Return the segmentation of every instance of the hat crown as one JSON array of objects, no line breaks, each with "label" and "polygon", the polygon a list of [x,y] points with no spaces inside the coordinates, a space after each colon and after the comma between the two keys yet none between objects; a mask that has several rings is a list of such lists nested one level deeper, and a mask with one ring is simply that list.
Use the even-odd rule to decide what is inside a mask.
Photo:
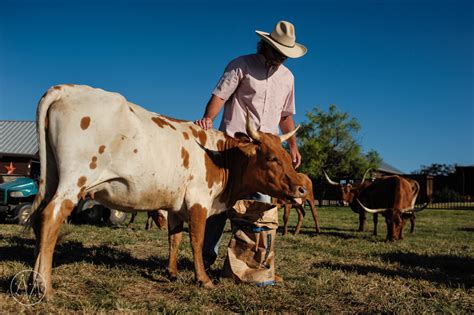
[{"label": "hat crown", "polygon": [[295,29],[293,24],[289,22],[285,21],[279,21],[276,25],[271,34],[270,35],[271,38],[280,44],[289,47],[294,47],[296,42]]}]

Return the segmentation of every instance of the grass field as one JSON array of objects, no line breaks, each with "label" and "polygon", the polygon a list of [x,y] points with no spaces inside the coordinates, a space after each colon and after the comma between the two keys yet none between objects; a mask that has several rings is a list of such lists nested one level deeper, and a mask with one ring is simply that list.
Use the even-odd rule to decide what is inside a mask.
[{"label": "grass field", "polygon": [[[0,225],[0,312],[122,311],[197,312],[295,312],[302,313],[325,312],[386,312],[419,313],[423,312],[474,313],[474,211],[426,210],[418,214],[415,234],[405,233],[405,239],[394,243],[384,242],[386,229],[384,219],[379,219],[379,236],[371,236],[372,224],[370,219],[367,232],[357,233],[358,217],[348,209],[331,207],[319,209],[322,233],[316,236],[311,216],[306,216],[301,235],[277,236],[276,251],[276,272],[285,278],[285,282],[272,287],[259,288],[249,285],[237,285],[228,280],[220,281],[214,290],[199,288],[194,282],[192,258],[188,236],[183,238],[179,259],[180,272],[177,281],[171,283],[166,276],[167,246],[167,233],[155,229],[144,231],[145,214],[138,215],[134,230],[124,228],[65,225],[54,258],[53,281],[56,293],[52,300],[29,307],[18,305],[8,293],[10,281],[17,272],[31,268],[33,260],[34,240],[30,232],[24,234],[21,227],[7,224]],[[227,228],[216,269],[222,266],[230,233]],[[290,228],[294,227],[296,216],[293,212]]]}]

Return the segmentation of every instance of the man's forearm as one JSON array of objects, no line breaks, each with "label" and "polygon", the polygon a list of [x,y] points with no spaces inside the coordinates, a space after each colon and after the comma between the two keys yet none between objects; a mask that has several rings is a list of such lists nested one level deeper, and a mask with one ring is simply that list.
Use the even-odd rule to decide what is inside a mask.
[{"label": "man's forearm", "polygon": [[213,120],[218,114],[225,102],[224,100],[215,95],[212,95],[206,107],[205,112],[203,116],[205,118],[209,118]]}]

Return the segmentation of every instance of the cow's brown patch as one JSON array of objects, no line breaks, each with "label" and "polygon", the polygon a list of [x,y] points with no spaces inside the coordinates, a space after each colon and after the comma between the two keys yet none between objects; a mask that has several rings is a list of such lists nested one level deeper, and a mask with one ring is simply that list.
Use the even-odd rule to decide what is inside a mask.
[{"label": "cow's brown patch", "polygon": [[199,143],[203,146],[207,145],[206,144],[207,139],[207,135],[205,131],[204,130],[200,130],[198,133]]},{"label": "cow's brown patch", "polygon": [[47,116],[45,118],[45,123],[44,121],[45,125],[45,129],[47,129],[49,125],[49,120]]},{"label": "cow's brown patch", "polygon": [[93,155],[92,160],[89,166],[91,169],[95,169],[97,166],[97,162],[96,164],[97,160],[97,158],[98,157],[94,156]]},{"label": "cow's brown patch", "polygon": [[78,200],[83,199],[85,199],[86,195],[85,191],[86,187],[84,186],[83,185],[77,195]]},{"label": "cow's brown patch", "polygon": [[194,176],[192,175],[190,175],[188,179],[190,181],[194,179]]},{"label": "cow's brown patch", "polygon": [[63,218],[69,216],[69,215],[72,211],[74,207],[74,203],[69,199],[66,199],[62,202],[61,207],[61,212],[63,216]]},{"label": "cow's brown patch", "polygon": [[207,153],[204,153],[205,166],[206,172],[206,180],[208,184],[208,187],[211,189],[214,184],[218,184],[222,182],[220,168],[216,166]]},{"label": "cow's brown patch", "polygon": [[177,119],[162,115],[161,117],[162,117],[170,121],[178,123],[188,122],[190,121],[182,120]]},{"label": "cow's brown patch", "polygon": [[133,152],[136,154],[138,152],[137,148],[136,150],[135,148]]},{"label": "cow's brown patch", "polygon": [[132,107],[129,107],[129,110],[134,113],[134,111]]},{"label": "cow's brown patch", "polygon": [[225,149],[225,141],[221,139],[222,140],[218,140],[217,145],[217,147],[218,151],[224,151]]},{"label": "cow's brown patch", "polygon": [[195,138],[198,138],[198,132],[193,126],[189,126],[190,129],[192,133]]},{"label": "cow's brown patch", "polygon": [[53,89],[57,90],[61,90],[61,86],[54,86]]},{"label": "cow's brown patch", "polygon": [[84,186],[87,180],[88,179],[84,176],[82,176],[78,179],[77,184],[77,186],[80,187]]},{"label": "cow's brown patch", "polygon": [[152,117],[153,122],[155,122],[160,128],[164,128],[166,126],[171,128],[175,130],[177,129],[174,126],[164,119],[160,117]]},{"label": "cow's brown patch", "polygon": [[187,170],[189,167],[189,153],[183,146],[181,150],[181,154],[183,161],[183,165]]},{"label": "cow's brown patch", "polygon": [[189,134],[186,132],[184,132],[182,133],[185,140],[189,140]]},{"label": "cow's brown patch", "polygon": [[80,123],[81,129],[83,129],[84,130],[88,128],[90,124],[91,119],[89,118],[91,117],[86,116],[81,119],[81,125]]},{"label": "cow's brown patch", "polygon": [[98,154],[102,154],[105,150],[106,146],[105,145],[101,145],[99,148],[98,152],[100,153]]}]

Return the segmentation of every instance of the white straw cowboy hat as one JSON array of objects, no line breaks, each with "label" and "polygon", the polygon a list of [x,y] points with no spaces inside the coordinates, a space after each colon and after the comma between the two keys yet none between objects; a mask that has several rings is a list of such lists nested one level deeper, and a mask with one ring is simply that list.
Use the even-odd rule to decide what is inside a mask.
[{"label": "white straw cowboy hat", "polygon": [[292,23],[285,21],[279,21],[276,25],[271,34],[261,31],[256,30],[257,35],[259,36],[277,50],[284,55],[291,58],[298,58],[303,56],[307,52],[307,48],[300,44],[296,43],[295,29]]}]

